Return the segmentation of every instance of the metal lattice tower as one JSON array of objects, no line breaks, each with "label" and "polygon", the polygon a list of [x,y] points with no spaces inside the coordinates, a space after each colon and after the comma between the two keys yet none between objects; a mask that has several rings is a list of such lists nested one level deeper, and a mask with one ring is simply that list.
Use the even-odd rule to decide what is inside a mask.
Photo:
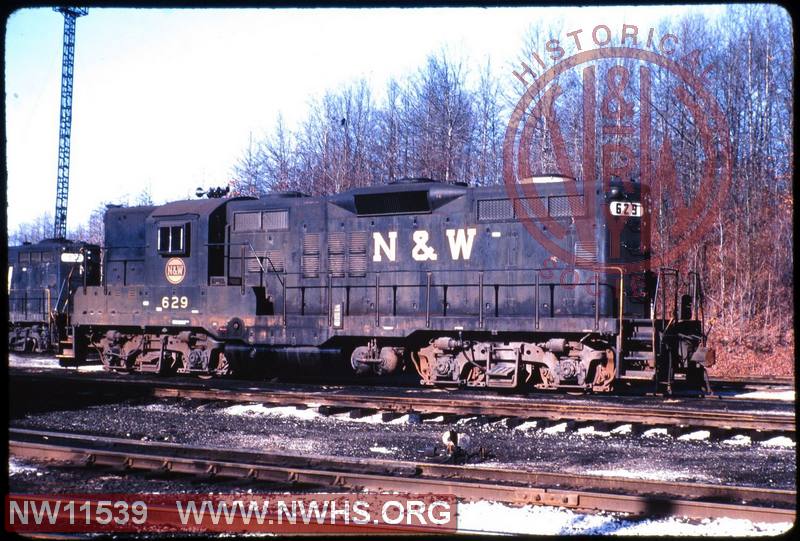
[{"label": "metal lattice tower", "polygon": [[64,18],[63,51],[61,89],[60,118],[56,203],[55,208],[54,238],[66,238],[66,229],[69,182],[70,147],[72,111],[73,76],[75,40],[76,18],[85,15],[89,12],[86,8],[66,7],[58,7],[53,9],[63,14]]}]

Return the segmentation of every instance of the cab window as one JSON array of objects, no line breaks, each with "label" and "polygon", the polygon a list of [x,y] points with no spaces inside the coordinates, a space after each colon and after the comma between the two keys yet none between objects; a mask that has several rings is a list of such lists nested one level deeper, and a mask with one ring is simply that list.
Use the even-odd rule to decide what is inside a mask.
[{"label": "cab window", "polygon": [[158,228],[157,241],[157,252],[164,255],[188,255],[189,223],[177,225],[163,225]]}]

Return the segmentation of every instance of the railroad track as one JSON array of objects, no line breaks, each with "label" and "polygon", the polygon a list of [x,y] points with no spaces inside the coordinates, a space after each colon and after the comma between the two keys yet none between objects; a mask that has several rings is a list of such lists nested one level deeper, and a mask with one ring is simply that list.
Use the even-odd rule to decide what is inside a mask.
[{"label": "railroad track", "polygon": [[[793,404],[771,404],[772,411],[766,410],[762,401],[721,401],[624,397],[572,397],[555,395],[533,396],[514,396],[475,392],[444,392],[437,390],[398,388],[354,388],[348,387],[322,388],[313,385],[293,386],[230,381],[188,382],[102,373],[31,373],[15,370],[10,372],[11,380],[34,387],[38,385],[60,385],[68,389],[79,389],[81,385],[97,386],[107,393],[112,387],[132,393],[159,398],[179,398],[218,401],[263,403],[267,405],[313,407],[332,413],[349,411],[497,417],[508,417],[521,421],[530,420],[614,423],[629,423],[639,426],[688,427],[692,429],[731,429],[795,435],[796,430]],[[17,385],[11,385],[12,394]]]},{"label": "railroad track", "polygon": [[668,407],[637,407],[590,404],[581,404],[574,401],[563,403],[533,399],[505,399],[496,396],[488,400],[477,400],[473,398],[438,398],[398,396],[381,396],[341,393],[331,394],[288,391],[271,391],[265,392],[239,391],[232,393],[226,390],[210,389],[192,389],[177,387],[155,387],[153,391],[154,396],[161,398],[185,398],[207,400],[233,400],[239,402],[256,402],[275,405],[298,405],[335,408],[347,410],[361,410],[412,413],[496,416],[523,419],[542,419],[556,421],[563,420],[612,423],[632,423],[657,426],[670,425],[682,425],[694,428],[710,428],[754,430],[769,432],[795,432],[795,418],[793,414],[785,415],[779,414],[692,410]]},{"label": "railroad track", "polygon": [[322,456],[299,456],[194,446],[12,428],[9,432],[9,453],[21,458],[140,471],[157,471],[209,477],[250,479],[269,483],[296,484],[352,490],[393,491],[450,495],[466,501],[487,500],[509,503],[558,506],[584,512],[606,511],[648,516],[684,516],[692,518],[743,518],[760,522],[793,522],[796,514],[796,491],[627,479],[424,463]]}]

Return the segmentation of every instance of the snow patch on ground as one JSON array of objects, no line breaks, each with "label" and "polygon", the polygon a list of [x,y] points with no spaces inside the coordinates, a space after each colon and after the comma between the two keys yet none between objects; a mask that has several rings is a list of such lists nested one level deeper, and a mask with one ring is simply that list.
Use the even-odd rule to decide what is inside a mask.
[{"label": "snow patch on ground", "polygon": [[593,426],[589,426],[581,428],[577,431],[577,435],[585,435],[596,436],[607,437],[611,435],[611,431],[604,431],[598,430]]},{"label": "snow patch on ground", "polygon": [[22,357],[10,354],[8,361],[8,367],[33,368],[61,368],[57,359],[49,357]]},{"label": "snow patch on ground", "polygon": [[249,448],[270,451],[300,453],[311,453],[320,454],[325,452],[324,444],[320,442],[304,438],[294,438],[283,436],[259,434],[234,434],[229,437],[224,439],[220,442],[215,444],[216,446],[236,448]]},{"label": "snow patch on ground", "polygon": [[707,440],[710,436],[710,431],[706,430],[700,430],[682,435],[676,438],[681,441],[688,441]]},{"label": "snow patch on ground", "polygon": [[668,430],[665,428],[654,428],[646,431],[641,435],[644,437],[665,437],[669,436]]},{"label": "snow patch on ground", "polygon": [[9,458],[9,476],[28,473],[35,473],[39,476],[43,475],[35,466],[19,461],[13,458]]},{"label": "snow patch on ground", "polygon": [[320,416],[317,412],[311,409],[297,409],[291,406],[275,407],[268,407],[262,404],[243,404],[231,406],[220,411],[225,414],[242,416],[257,415],[282,416],[309,420]]},{"label": "snow patch on ground", "polygon": [[105,371],[104,365],[100,364],[92,364],[88,365],[82,365],[76,368],[80,372],[101,372]]},{"label": "snow patch on ground", "polygon": [[750,445],[752,442],[750,436],[738,434],[731,438],[722,441],[721,444],[732,445]]},{"label": "snow patch on ground", "polygon": [[632,432],[632,425],[630,424],[623,424],[611,430],[611,433],[616,434],[620,434],[624,435],[629,434]]},{"label": "snow patch on ground", "polygon": [[456,422],[456,426],[462,426],[469,423],[473,421],[478,418],[475,416],[471,417],[468,417],[460,419]]},{"label": "snow patch on ground", "polygon": [[370,451],[375,453],[386,454],[390,454],[394,453],[397,449],[391,449],[381,446],[376,446],[378,445],[371,447],[370,446]]},{"label": "snow patch on ground", "polygon": [[794,448],[796,444],[793,440],[785,436],[778,436],[765,441],[761,442],[761,445],[771,447],[777,447]]},{"label": "snow patch on ground", "polygon": [[770,400],[793,401],[795,400],[795,390],[786,390],[784,391],[756,391],[732,395],[737,398],[756,399]]},{"label": "snow patch on ground", "polygon": [[777,415],[788,416],[794,416],[795,414],[794,410],[778,411],[754,410],[748,410],[744,411],[739,412],[741,413],[758,415],[763,414]]},{"label": "snow patch on ground", "polygon": [[460,532],[493,533],[540,535],[564,535],[577,534],[614,535],[693,536],[697,535],[714,536],[752,536],[777,535],[786,532],[792,527],[792,523],[754,523],[747,520],[723,518],[698,522],[672,517],[655,520],[630,520],[610,514],[580,514],[567,509],[538,506],[511,507],[495,502],[483,501],[459,504],[457,527]]},{"label": "snow patch on ground", "polygon": [[140,409],[150,412],[169,413],[175,414],[176,413],[182,413],[186,410],[168,404],[160,403],[156,402],[151,404],[140,406]]},{"label": "snow patch on ground", "polygon": [[567,428],[567,423],[561,423],[549,427],[544,429],[543,432],[548,434],[565,433]]},{"label": "snow patch on ground", "polygon": [[444,417],[442,416],[438,416],[428,419],[426,419],[422,422],[431,423],[440,423],[444,421]]},{"label": "snow patch on ground", "polygon": [[[58,360],[52,357],[36,357],[18,356],[13,354],[9,354],[8,359],[8,366],[18,368],[40,368],[66,370],[76,371],[75,367],[61,367]],[[100,372],[104,371],[104,366],[99,362],[94,364],[85,364],[77,367],[77,371],[82,372]]]},{"label": "snow patch on ground", "polygon": [[537,427],[538,423],[537,421],[526,421],[515,427],[515,430],[521,431],[525,431],[529,430],[534,429]]},{"label": "snow patch on ground", "polygon": [[396,425],[403,424],[407,424],[409,420],[409,414],[405,414],[400,417],[391,421],[390,421],[386,424]]},{"label": "snow patch on ground", "polygon": [[602,527],[609,519],[599,515],[580,515],[565,509],[537,506],[510,507],[496,502],[480,501],[459,504],[457,525],[458,531],[465,533],[471,532],[525,534],[555,535]]},{"label": "snow patch on ground", "polygon": [[620,468],[619,469],[597,470],[587,470],[585,474],[603,477],[611,477],[631,479],[654,480],[659,481],[684,479],[701,480],[705,482],[714,481],[708,477],[695,474],[688,474],[678,471],[645,469],[639,470],[631,470]]}]

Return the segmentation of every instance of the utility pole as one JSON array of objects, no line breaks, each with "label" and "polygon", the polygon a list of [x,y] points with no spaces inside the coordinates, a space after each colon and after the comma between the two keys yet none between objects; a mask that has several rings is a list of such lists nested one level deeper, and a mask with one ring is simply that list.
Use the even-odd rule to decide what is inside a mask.
[{"label": "utility pole", "polygon": [[53,9],[63,14],[64,18],[63,50],[62,65],[60,116],[58,164],[54,232],[54,238],[59,239],[66,238],[66,227],[69,181],[70,146],[72,111],[73,76],[76,18],[87,14],[88,8],[66,7],[57,7]]}]

